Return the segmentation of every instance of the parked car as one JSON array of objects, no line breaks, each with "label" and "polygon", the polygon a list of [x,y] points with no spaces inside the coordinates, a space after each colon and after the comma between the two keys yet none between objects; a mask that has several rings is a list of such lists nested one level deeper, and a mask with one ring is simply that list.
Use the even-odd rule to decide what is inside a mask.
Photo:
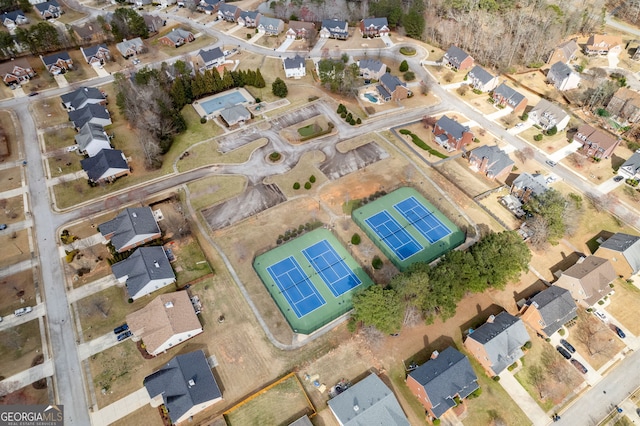
[{"label": "parked car", "polygon": [[581,363],[577,360],[575,359],[571,359],[571,364],[582,373],[585,374],[588,372],[587,368]]},{"label": "parked car", "polygon": [[571,359],[571,354],[565,349],[561,346],[558,345],[556,348],[559,353],[566,359],[568,360]]},{"label": "parked car", "polygon": [[524,126],[524,123],[518,123],[514,126],[517,128],[521,128],[520,127]]},{"label": "parked car", "polygon": [[78,145],[73,145],[66,148],[67,153],[68,152],[72,152],[78,150]]},{"label": "parked car", "polygon": [[113,332],[117,335],[126,331],[129,329],[128,324],[125,323],[115,328],[114,328]]},{"label": "parked car", "polygon": [[122,341],[132,336],[132,332],[130,331],[125,331],[125,332],[118,335],[117,337],[117,341]]},{"label": "parked car", "polygon": [[603,312],[596,310],[593,311],[593,312],[595,316],[601,320],[601,321],[605,322],[607,321],[607,317]]},{"label": "parked car", "polygon": [[618,176],[620,175],[613,177],[614,182],[619,182],[623,180],[625,178],[622,176]]},{"label": "parked car", "polygon": [[551,167],[555,167],[557,164],[557,163],[551,160],[546,160],[545,163]]},{"label": "parked car", "polygon": [[[36,92],[32,92],[27,95],[30,97],[31,97],[39,95],[39,92],[35,91]],[[51,19],[50,23],[52,21]]]},{"label": "parked car", "polygon": [[7,226],[6,224],[0,224],[0,230],[4,230],[8,227]]},{"label": "parked car", "polygon": [[562,346],[568,350],[572,354],[576,352],[575,348],[567,341],[565,339],[561,339],[560,342]]},{"label": "parked car", "polygon": [[624,337],[625,339],[626,335],[623,330],[619,328],[620,327],[613,325],[614,329],[619,337],[623,339]]},{"label": "parked car", "polygon": [[17,317],[22,316],[31,312],[32,312],[32,307],[28,306],[26,307],[20,308],[16,310],[15,309],[14,315]]}]

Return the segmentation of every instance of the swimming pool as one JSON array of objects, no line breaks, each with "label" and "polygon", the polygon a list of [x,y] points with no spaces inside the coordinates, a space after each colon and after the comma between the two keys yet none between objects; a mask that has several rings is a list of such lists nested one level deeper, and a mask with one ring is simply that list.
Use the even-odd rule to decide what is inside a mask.
[{"label": "swimming pool", "polygon": [[369,93],[365,93],[364,95],[370,102],[374,103],[378,103],[378,98],[375,96]]},{"label": "swimming pool", "polygon": [[229,93],[217,95],[216,97],[204,101],[200,101],[199,104],[208,116],[209,115],[215,113],[225,108],[231,107],[248,101],[240,91],[234,91]]}]

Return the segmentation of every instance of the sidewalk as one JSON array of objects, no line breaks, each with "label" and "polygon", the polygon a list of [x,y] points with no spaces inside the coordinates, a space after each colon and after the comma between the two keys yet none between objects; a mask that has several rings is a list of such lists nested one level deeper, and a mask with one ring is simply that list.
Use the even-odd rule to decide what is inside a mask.
[{"label": "sidewalk", "polygon": [[511,397],[535,426],[545,426],[550,422],[550,418],[520,384],[508,370],[504,370],[499,376],[501,380],[499,382]]},{"label": "sidewalk", "polygon": [[117,280],[112,274],[92,282],[70,291],[69,291],[67,295],[69,305],[79,300],[106,289],[118,284]]},{"label": "sidewalk", "polygon": [[43,363],[30,368],[5,379],[0,382],[0,396],[3,396],[22,388],[42,379],[53,375],[53,364],[50,358]]},{"label": "sidewalk", "polygon": [[142,388],[115,402],[101,409],[96,412],[90,413],[91,417],[92,426],[106,426],[111,424],[149,403],[150,399],[146,388],[142,387]]},{"label": "sidewalk", "polygon": [[78,347],[78,351],[80,360],[82,361],[97,353],[104,351],[118,344],[117,337],[112,331],[97,338],[81,344]]}]

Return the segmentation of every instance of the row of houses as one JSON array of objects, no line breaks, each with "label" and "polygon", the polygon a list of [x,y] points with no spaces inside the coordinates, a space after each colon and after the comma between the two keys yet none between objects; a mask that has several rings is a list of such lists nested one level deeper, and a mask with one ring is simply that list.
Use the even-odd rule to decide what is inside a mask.
[{"label": "row of houses", "polygon": [[[64,14],[64,10],[60,6],[56,0],[51,0],[35,4],[34,5],[34,9],[41,18],[45,20],[57,18]],[[10,31],[14,30],[17,26],[28,24],[30,22],[25,13],[20,9],[9,12],[4,12],[1,16],[2,25],[6,27]]]}]

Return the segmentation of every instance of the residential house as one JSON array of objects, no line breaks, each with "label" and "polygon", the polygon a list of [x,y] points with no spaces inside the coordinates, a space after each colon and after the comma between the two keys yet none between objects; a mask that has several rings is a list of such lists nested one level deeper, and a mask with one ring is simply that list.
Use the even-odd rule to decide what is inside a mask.
[{"label": "residential house", "polygon": [[81,109],[90,104],[97,104],[106,105],[106,98],[103,92],[96,88],[83,86],[71,92],[61,95],[62,105],[68,111],[72,111]]},{"label": "residential house", "polygon": [[88,155],[89,157],[93,157],[100,153],[103,149],[112,149],[109,138],[101,125],[90,123],[86,123],[80,130],[80,131],[75,137],[75,141],[81,154]]},{"label": "residential house", "polygon": [[283,32],[284,28],[284,22],[279,19],[267,17],[261,14],[257,22],[257,28],[259,32],[264,33],[271,36],[278,35]]},{"label": "residential house", "polygon": [[588,40],[585,46],[584,50],[587,55],[606,55],[610,53],[614,54],[621,52],[623,46],[623,42],[620,36],[593,34]]},{"label": "residential house", "polygon": [[2,17],[2,23],[5,27],[11,31],[20,25],[24,25],[29,23],[29,21],[22,10],[18,9],[10,12],[5,12],[1,15]]},{"label": "residential house", "polygon": [[17,59],[0,63],[0,77],[1,75],[6,86],[15,87],[32,79],[36,74],[29,63],[24,57]]},{"label": "residential house", "polygon": [[93,66],[102,65],[111,60],[110,51],[104,43],[97,45],[85,48],[80,48],[81,51],[87,63]]},{"label": "residential house", "polygon": [[548,71],[546,78],[549,83],[553,84],[556,89],[560,91],[572,90],[578,87],[580,83],[580,76],[575,72],[565,63],[560,61],[553,64]]},{"label": "residential house", "polygon": [[306,75],[306,66],[304,57],[297,55],[291,58],[283,58],[283,65],[285,73],[286,78],[293,78],[298,79]]},{"label": "residential house", "polygon": [[217,47],[207,50],[200,50],[193,60],[194,69],[198,69],[202,72],[206,71],[205,70],[219,67],[225,64],[226,59],[224,54],[219,47]]},{"label": "residential house", "polygon": [[245,106],[241,105],[237,105],[220,110],[220,116],[228,127],[238,124],[243,124],[252,118],[252,114]]},{"label": "residential house", "polygon": [[632,123],[637,123],[640,119],[640,93],[625,87],[624,87],[617,90],[607,105],[606,109],[613,117],[621,122]]},{"label": "residential house", "polygon": [[470,332],[464,342],[465,346],[482,366],[490,376],[497,376],[509,366],[525,355],[521,348],[530,340],[529,335],[522,320],[506,312],[502,312],[495,316],[491,315],[483,325]]},{"label": "residential house", "polygon": [[553,283],[556,286],[567,289],[571,294],[572,298],[582,305],[588,308],[594,305],[611,291],[609,284],[618,277],[611,262],[605,258],[592,255],[585,257],[581,257],[576,264],[565,271],[563,271],[557,281]]},{"label": "residential house", "polygon": [[407,385],[411,391],[418,399],[432,419],[439,418],[452,408],[457,406],[456,398],[463,399],[479,388],[476,375],[467,357],[452,346],[439,353],[434,351],[430,360],[408,374],[406,381]]},{"label": "residential house", "polygon": [[632,155],[632,156],[623,163],[618,170],[618,174],[622,175],[625,178],[630,179],[634,179],[639,180],[640,176],[640,150],[636,150]]},{"label": "residential house", "polygon": [[523,95],[507,85],[506,83],[502,83],[492,92],[492,98],[495,104],[505,107],[510,107],[514,113],[523,113],[527,104],[527,98]]},{"label": "residential house", "polygon": [[564,324],[577,317],[577,306],[570,292],[565,288],[553,285],[530,298],[529,298],[520,311],[520,316],[522,320],[539,334],[546,338],[551,336],[557,331],[562,328]]},{"label": "residential house", "polygon": [[112,271],[115,277],[121,284],[125,284],[129,298],[135,300],[151,293],[175,282],[176,278],[164,249],[162,246],[152,246],[150,247],[139,247],[126,259],[112,265]]},{"label": "residential house", "polygon": [[548,130],[554,127],[559,131],[564,130],[570,121],[570,117],[568,113],[555,104],[542,98],[538,103],[528,114],[528,118],[531,120],[543,130]]},{"label": "residential house", "polygon": [[228,22],[236,22],[239,17],[242,10],[238,7],[234,5],[225,3],[220,1],[217,13],[218,14],[218,18],[224,20]]},{"label": "residential house", "polygon": [[370,37],[368,38],[384,36],[388,35],[390,31],[388,22],[386,17],[382,17],[378,18],[366,18],[360,21],[360,30],[364,38],[365,37]]},{"label": "residential house", "polygon": [[135,0],[134,5],[139,8],[150,4],[153,2],[150,0]]},{"label": "residential house", "polygon": [[69,118],[76,130],[80,130],[87,122],[100,125],[104,127],[112,124],[109,112],[105,107],[99,104],[94,104],[90,103],[84,107],[77,110],[70,111],[68,112]]},{"label": "residential house", "polygon": [[166,8],[172,5],[177,3],[177,0],[160,0],[160,2],[159,4],[162,8]]},{"label": "residential house", "polygon": [[101,27],[89,22],[86,22],[82,25],[71,25],[71,28],[74,33],[76,38],[79,43],[84,44],[92,44],[99,43],[105,40],[105,36],[104,31]]},{"label": "residential house", "polygon": [[64,12],[59,5],[56,0],[49,0],[49,1],[38,3],[34,5],[37,11],[43,19],[47,20],[50,19],[59,18]]},{"label": "residential house", "polygon": [[510,193],[524,203],[528,202],[532,196],[539,196],[548,190],[548,188],[545,177],[540,174],[530,174],[525,172],[518,175],[513,181],[510,188]]},{"label": "residential house", "polygon": [[488,178],[504,182],[514,166],[514,161],[509,157],[507,153],[496,146],[491,146],[485,145],[472,150],[468,155],[469,161],[471,165],[471,169],[476,172],[480,172]]},{"label": "residential house", "polygon": [[596,251],[595,255],[602,258],[608,259],[612,265],[617,276],[627,279],[640,272],[640,236],[623,233],[616,233],[601,244]]},{"label": "residential house", "polygon": [[580,126],[574,136],[573,140],[581,143],[583,152],[587,157],[602,158],[609,158],[620,143],[621,139],[609,133],[599,129],[597,129],[585,123]]},{"label": "residential house", "polygon": [[365,378],[328,401],[329,407],[340,426],[382,425],[389,426],[410,426],[409,422],[394,394],[377,375],[371,374]]},{"label": "residential house", "polygon": [[398,77],[386,72],[381,77],[379,81],[380,84],[376,86],[376,88],[381,97],[386,101],[394,100],[395,101],[399,101],[411,96],[412,96],[412,92],[407,87],[406,83],[402,82]]},{"label": "residential house", "polygon": [[63,73],[73,68],[73,62],[71,58],[67,52],[59,52],[54,54],[45,56],[40,55],[40,57],[47,70],[53,75],[57,75]]},{"label": "residential house", "polygon": [[205,409],[222,400],[222,395],[207,359],[202,349],[194,352],[178,355],[157,371],[144,378],[143,383],[151,399],[150,405],[154,408],[164,404],[172,424],[177,424],[186,421]]},{"label": "residential house", "polygon": [[288,425],[289,426],[313,426],[313,424],[310,419],[306,414]]},{"label": "residential house", "polygon": [[474,63],[474,58],[464,51],[458,47],[452,44],[445,53],[442,61],[444,65],[449,67],[455,70],[464,71],[473,67]]},{"label": "residential house", "polygon": [[477,90],[484,92],[490,92],[498,86],[499,82],[498,76],[494,76],[479,65],[475,65],[467,75],[467,80],[472,87]]},{"label": "residential house", "polygon": [[173,30],[158,39],[159,42],[165,45],[170,46],[177,48],[187,43],[195,40],[194,35],[189,31],[179,28],[174,28]]},{"label": "residential house", "polygon": [[106,240],[111,242],[117,252],[124,252],[161,237],[161,232],[158,226],[154,215],[150,207],[141,207],[137,208],[127,208],[122,211],[113,219],[103,223],[98,226],[98,230]]},{"label": "residential house", "polygon": [[345,40],[349,38],[348,26],[348,22],[335,19],[324,19],[321,24],[321,29],[319,34],[321,38],[332,38],[341,40]]},{"label": "residential house", "polygon": [[[196,8],[197,11],[202,12],[209,15],[217,14],[218,9],[221,3],[221,0],[201,0]],[[182,2],[182,7],[184,7],[184,2],[179,0],[177,4],[180,6]]]},{"label": "residential house", "polygon": [[114,182],[117,178],[130,174],[130,169],[126,157],[122,151],[111,149],[110,147],[107,149],[101,149],[96,155],[81,160],[81,167],[87,174],[89,182],[94,184]]},{"label": "residential house", "polygon": [[313,40],[317,32],[314,24],[310,22],[294,21],[289,21],[289,28],[286,33],[286,38],[292,39],[296,39]]},{"label": "residential house", "polygon": [[558,45],[551,53],[547,61],[547,64],[553,64],[557,62],[569,63],[570,61],[574,60],[579,49],[578,43],[574,40],[569,40]]},{"label": "residential house", "polygon": [[474,136],[469,127],[461,124],[445,115],[443,115],[435,124],[433,130],[436,143],[437,143],[449,151],[460,150],[465,146],[470,144],[474,141]]},{"label": "residential house", "polygon": [[247,28],[256,28],[259,19],[261,15],[258,11],[242,11],[239,16],[237,22],[238,24]]},{"label": "residential house", "polygon": [[203,332],[203,328],[197,315],[188,292],[184,291],[178,291],[158,296],[143,308],[126,316],[126,321],[133,336],[134,341],[142,340],[148,353],[154,356],[164,353],[169,349]]},{"label": "residential house", "polygon": [[166,21],[160,17],[148,14],[142,14],[143,18],[149,32],[150,33],[158,33],[162,27],[166,26]]},{"label": "residential house", "polygon": [[360,76],[366,80],[380,80],[381,76],[386,73],[386,65],[380,61],[373,59],[362,59],[358,61],[358,64]]},{"label": "residential house", "polygon": [[145,52],[146,48],[141,38],[140,37],[129,40],[124,40],[121,42],[116,44],[116,48],[121,54],[125,59],[127,59],[138,54]]}]

